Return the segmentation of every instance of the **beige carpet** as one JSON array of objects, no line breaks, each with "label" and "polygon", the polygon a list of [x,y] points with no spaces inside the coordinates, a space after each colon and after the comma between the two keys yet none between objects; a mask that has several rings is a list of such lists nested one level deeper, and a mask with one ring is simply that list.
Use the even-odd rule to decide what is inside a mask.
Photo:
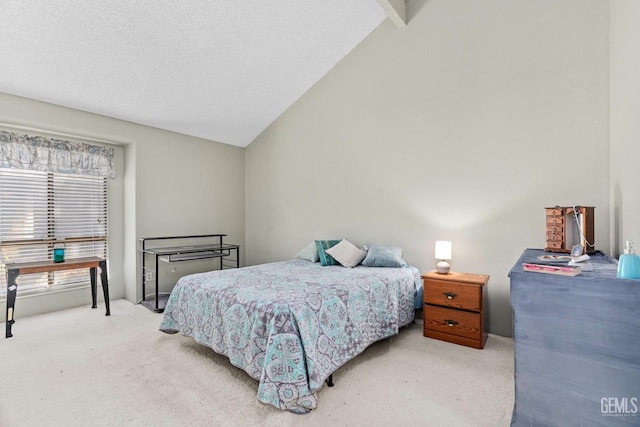
[{"label": "beige carpet", "polygon": [[318,426],[322,425],[357,426],[509,426],[513,404],[513,344],[511,339],[490,335],[484,350],[477,350],[422,337],[422,321],[404,328],[399,335],[373,345],[334,374],[335,388],[324,387],[318,393],[318,408],[305,415],[295,415],[258,402],[256,396],[258,384],[244,372],[230,365],[227,359],[185,337],[158,332],[161,315],[124,300],[111,302],[111,316],[105,318],[102,305],[96,310],[85,307],[36,316],[20,318],[18,309],[13,338],[0,340],[0,380],[3,386],[0,401],[0,427],[61,426]]}]

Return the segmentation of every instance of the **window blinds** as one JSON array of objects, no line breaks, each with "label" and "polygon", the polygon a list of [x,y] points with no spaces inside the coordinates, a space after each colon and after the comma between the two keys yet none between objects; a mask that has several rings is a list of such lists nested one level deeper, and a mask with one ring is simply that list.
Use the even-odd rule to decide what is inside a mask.
[{"label": "window blinds", "polygon": [[[6,294],[6,263],[52,260],[53,248],[63,244],[65,248],[65,259],[93,256],[107,258],[107,177],[56,173],[31,170],[0,168],[0,294]],[[85,270],[68,270],[52,273],[32,274],[18,277],[18,287],[21,293],[28,290],[57,286],[72,285],[85,282],[89,279]]]}]

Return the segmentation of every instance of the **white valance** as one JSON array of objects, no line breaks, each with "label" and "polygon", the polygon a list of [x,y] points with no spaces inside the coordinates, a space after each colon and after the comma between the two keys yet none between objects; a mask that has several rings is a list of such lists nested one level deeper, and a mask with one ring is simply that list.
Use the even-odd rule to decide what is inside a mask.
[{"label": "white valance", "polygon": [[0,167],[33,170],[51,172],[99,176],[111,178],[115,178],[114,159],[114,148],[67,141],[39,136],[33,136],[10,132],[0,131]]}]

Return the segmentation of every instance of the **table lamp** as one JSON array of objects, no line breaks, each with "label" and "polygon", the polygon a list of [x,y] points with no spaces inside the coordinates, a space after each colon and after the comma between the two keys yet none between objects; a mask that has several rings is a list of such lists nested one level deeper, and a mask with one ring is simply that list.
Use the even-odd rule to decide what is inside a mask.
[{"label": "table lamp", "polygon": [[435,250],[435,258],[441,261],[436,264],[436,271],[441,274],[445,274],[449,273],[450,267],[449,263],[445,261],[451,259],[452,249],[452,245],[451,241],[436,241]]}]

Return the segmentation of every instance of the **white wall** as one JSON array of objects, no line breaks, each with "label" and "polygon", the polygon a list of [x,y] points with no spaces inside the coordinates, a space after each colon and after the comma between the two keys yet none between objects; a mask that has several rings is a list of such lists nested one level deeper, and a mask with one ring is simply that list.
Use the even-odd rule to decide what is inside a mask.
[{"label": "white wall", "polygon": [[612,251],[616,256],[623,251],[625,240],[635,241],[636,253],[640,253],[640,85],[640,55],[638,55],[638,40],[640,40],[640,3],[636,0],[611,0],[610,69],[611,143],[612,242]]},{"label": "white wall", "polygon": [[246,203],[247,263],[252,264],[291,257],[311,239],[347,237],[357,244],[392,244],[404,247],[405,260],[425,271],[434,268],[434,240],[453,240],[453,270],[489,274],[489,328],[492,333],[511,335],[508,272],[525,248],[545,246],[545,206],[577,204],[596,207],[596,248],[609,252],[608,3],[597,0],[543,0],[516,2],[507,0],[409,1],[409,26],[402,31],[387,20],[248,147],[246,154]]},{"label": "white wall", "polygon": [[[122,174],[122,188],[111,194],[118,205],[110,207],[110,235],[111,240],[109,270],[111,299],[124,298],[136,302],[140,297],[138,239],[142,237],[164,235],[228,233],[227,241],[241,245],[241,260],[244,265],[244,149],[169,132],[49,104],[0,93],[0,122],[110,141],[124,146],[124,161],[120,160],[118,172]],[[86,288],[78,292],[62,292],[36,297],[21,297],[19,291],[16,306],[16,318],[30,314],[56,310],[90,303],[90,290]],[[182,274],[187,267],[178,266],[178,273]],[[3,316],[5,304],[3,300],[0,309]],[[176,280],[176,274],[164,280]]]}]

